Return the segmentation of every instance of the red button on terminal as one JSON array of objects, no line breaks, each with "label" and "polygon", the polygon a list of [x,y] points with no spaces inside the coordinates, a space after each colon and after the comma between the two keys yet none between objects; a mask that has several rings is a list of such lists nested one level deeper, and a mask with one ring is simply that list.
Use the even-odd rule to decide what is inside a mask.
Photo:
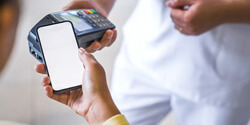
[{"label": "red button on terminal", "polygon": [[90,12],[86,10],[83,11],[87,14],[90,14]]}]

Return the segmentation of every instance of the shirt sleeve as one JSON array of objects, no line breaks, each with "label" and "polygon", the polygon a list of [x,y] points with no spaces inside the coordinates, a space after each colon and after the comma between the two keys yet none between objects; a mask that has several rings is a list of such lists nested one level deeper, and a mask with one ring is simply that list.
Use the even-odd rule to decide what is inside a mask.
[{"label": "shirt sleeve", "polygon": [[119,114],[117,115],[116,115],[112,117],[106,121],[105,121],[103,125],[129,125],[129,124],[127,120],[124,115],[120,114]]}]

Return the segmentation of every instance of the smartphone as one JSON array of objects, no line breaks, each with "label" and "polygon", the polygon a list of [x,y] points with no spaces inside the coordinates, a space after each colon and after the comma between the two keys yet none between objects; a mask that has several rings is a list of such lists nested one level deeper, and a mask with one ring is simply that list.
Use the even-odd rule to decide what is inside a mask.
[{"label": "smartphone", "polygon": [[61,23],[52,24],[44,26],[42,26],[37,29],[38,37],[44,59],[43,62],[45,66],[47,73],[51,80],[51,85],[55,94],[64,92],[76,89],[81,88],[82,83],[82,79],[84,68],[78,56],[78,49],[79,47],[74,30],[73,31],[73,26],[71,22],[59,22]]}]

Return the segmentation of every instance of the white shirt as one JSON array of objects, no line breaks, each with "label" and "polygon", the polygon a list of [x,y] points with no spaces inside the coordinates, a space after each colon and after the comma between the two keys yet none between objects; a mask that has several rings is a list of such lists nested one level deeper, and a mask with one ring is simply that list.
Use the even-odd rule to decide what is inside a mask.
[{"label": "white shirt", "polygon": [[[174,28],[174,25],[170,17],[171,8],[165,6],[165,0],[140,0],[134,12],[125,26],[124,31],[124,41],[123,46],[118,58],[126,58],[130,63],[125,62],[128,67],[138,67],[134,70],[139,70],[154,79],[156,83],[151,84],[159,84],[175,94],[176,94],[190,100],[226,106],[229,106],[250,105],[250,24],[224,24],[213,29],[199,36],[188,36],[182,34]],[[131,74],[132,72],[127,72]]]}]

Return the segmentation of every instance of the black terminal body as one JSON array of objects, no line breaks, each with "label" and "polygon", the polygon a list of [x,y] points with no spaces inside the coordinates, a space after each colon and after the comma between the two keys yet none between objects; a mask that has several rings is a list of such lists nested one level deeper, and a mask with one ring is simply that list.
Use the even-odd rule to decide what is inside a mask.
[{"label": "black terminal body", "polygon": [[29,33],[28,38],[29,51],[39,62],[44,63],[44,59],[42,54],[41,49],[39,42],[40,42],[38,38],[37,28],[43,26],[51,24],[65,21],[69,21],[72,22],[76,34],[77,40],[78,42],[80,47],[87,48],[92,42],[96,41],[100,41],[107,29],[115,29],[115,25],[103,16],[94,10],[92,9],[82,9],[80,10],[73,10],[61,12],[52,13],[47,15],[34,26]]}]

